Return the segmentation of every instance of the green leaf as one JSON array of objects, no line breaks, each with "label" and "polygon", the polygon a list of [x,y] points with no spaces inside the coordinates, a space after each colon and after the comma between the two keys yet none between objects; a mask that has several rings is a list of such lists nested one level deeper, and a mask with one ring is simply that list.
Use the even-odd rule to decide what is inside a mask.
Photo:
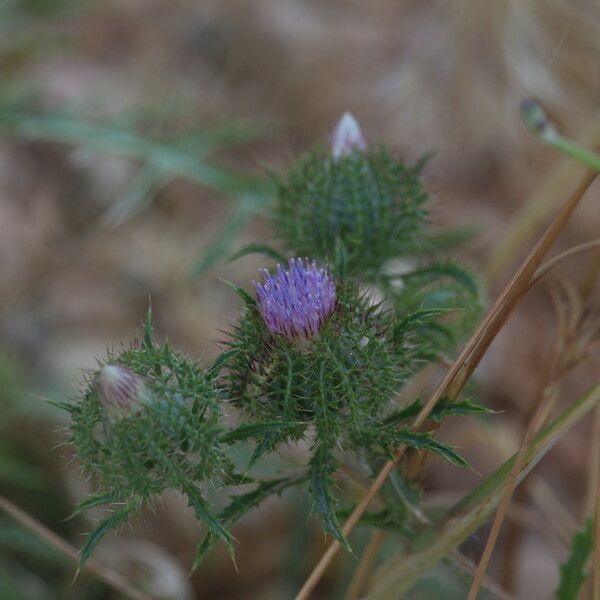
[{"label": "green leaf", "polygon": [[[306,480],[306,475],[301,477],[289,478],[260,482],[255,489],[250,492],[233,496],[229,504],[219,515],[219,520],[229,528],[245,514],[245,513],[259,505],[265,499],[273,495],[279,495],[286,489],[292,486],[300,484]],[[193,570],[197,567],[207,555],[219,539],[214,533],[209,532],[197,547]]]},{"label": "green leaf", "polygon": [[152,311],[151,303],[149,302],[146,318],[143,325],[144,338],[144,347],[147,349],[151,349],[154,345],[154,323]]},{"label": "green leaf", "polygon": [[106,534],[126,521],[129,517],[135,508],[135,504],[129,503],[124,507],[117,510],[108,518],[100,522],[98,526],[88,537],[80,553],[80,566],[83,566],[90,557],[97,545]]},{"label": "green leaf", "polygon": [[227,194],[235,194],[259,183],[255,178],[244,178],[199,159],[193,154],[167,142],[153,140],[124,129],[105,123],[91,123],[69,115],[59,114],[39,114],[29,113],[3,106],[0,110],[0,133],[10,136],[34,139],[39,139],[81,146],[92,151],[113,154],[142,161],[161,171],[187,178]]},{"label": "green leaf", "polygon": [[[372,587],[368,593],[369,600],[383,600],[400,595],[405,591],[422,575],[427,572],[440,560],[479,529],[491,516],[497,508],[502,498],[515,459],[514,455],[458,503],[453,506],[431,527],[426,529],[403,551],[387,560],[374,575]],[[572,426],[597,405],[600,400],[600,384],[593,387],[536,436],[533,442],[529,445],[524,466],[519,473],[518,482],[522,481],[535,466],[566,432]]]},{"label": "green leaf", "polygon": [[580,589],[587,575],[585,571],[585,566],[594,544],[593,538],[594,532],[593,522],[590,518],[585,524],[582,530],[576,533],[572,540],[571,551],[567,561],[561,566],[560,573],[560,580],[556,595],[557,600],[577,600]]},{"label": "green leaf", "polygon": [[222,368],[226,366],[229,360],[239,354],[240,351],[237,349],[225,351],[220,354],[219,355],[207,371],[210,376],[216,376],[220,372]]},{"label": "green leaf", "polygon": [[337,501],[332,491],[334,483],[331,475],[334,469],[334,462],[330,450],[321,444],[316,450],[311,460],[309,473],[310,479],[310,487],[313,499],[314,510],[318,513],[327,531],[341,544],[349,551],[353,552],[340,527],[336,513],[337,505]]},{"label": "green leaf", "polygon": [[193,278],[201,276],[219,261],[224,259],[230,251],[239,233],[252,217],[260,211],[266,203],[267,199],[266,194],[245,192],[240,194],[226,222],[204,252],[201,258],[191,265],[188,275]]},{"label": "green leaf", "polygon": [[438,440],[430,432],[414,432],[407,429],[394,431],[394,437],[396,445],[405,444],[413,448],[421,450],[427,450],[435,453],[455,464],[461,467],[469,467],[468,463],[459,455],[456,453],[452,447]]},{"label": "green leaf", "polygon": [[456,401],[442,400],[434,409],[430,416],[430,420],[437,422],[441,422],[446,416],[462,416],[480,414],[494,414],[496,411],[468,400],[462,401]]},{"label": "green leaf", "polygon": [[428,267],[407,273],[389,276],[392,279],[397,278],[407,280],[415,279],[427,282],[434,281],[442,277],[447,277],[453,279],[461,285],[474,296],[478,296],[478,286],[473,276],[464,269],[454,264],[436,264]]},{"label": "green leaf", "polygon": [[434,309],[424,309],[416,311],[404,317],[400,320],[394,323],[393,328],[393,338],[396,343],[402,343],[406,335],[414,331],[415,329],[430,326],[434,319],[449,311],[446,309],[432,308]]},{"label": "green leaf", "polygon": [[191,485],[187,485],[182,489],[188,498],[189,505],[194,511],[196,518],[207,527],[209,534],[224,541],[231,556],[233,550],[233,537],[223,524],[220,519],[213,514],[210,510],[207,503],[202,496],[199,490]]},{"label": "green leaf", "polygon": [[284,433],[288,435],[296,431],[300,428],[306,427],[306,423],[299,421],[268,421],[270,422],[255,423],[242,425],[228,432],[221,436],[221,443],[232,444],[236,442],[259,438],[266,434],[275,433]]},{"label": "green leaf", "polygon": [[287,260],[285,256],[270,246],[265,244],[252,243],[245,245],[236,252],[229,258],[229,263],[251,254],[260,254],[268,257],[279,263],[287,263]]},{"label": "green leaf", "polygon": [[[450,401],[445,399],[439,402],[428,417],[435,422],[441,422],[446,416],[464,416],[474,414],[488,414],[496,412],[486,407],[475,403],[468,400],[464,401]],[[395,411],[386,417],[384,421],[384,426],[392,426],[410,419],[414,419],[419,413],[423,406],[422,400],[417,400],[406,407]]]},{"label": "green leaf", "polygon": [[106,210],[103,216],[103,221],[108,225],[112,227],[116,227],[140,212],[146,208],[151,204],[153,197],[168,177],[162,172],[152,167],[145,167],[120,199]]},{"label": "green leaf", "polygon": [[89,497],[85,500],[77,504],[74,510],[66,519],[69,520],[89,509],[95,507],[110,504],[116,502],[117,498],[111,493],[98,493]]},{"label": "green leaf", "polygon": [[222,280],[225,284],[232,288],[248,306],[255,306],[256,302],[254,298],[247,292],[241,288],[230,282],[226,280]]}]

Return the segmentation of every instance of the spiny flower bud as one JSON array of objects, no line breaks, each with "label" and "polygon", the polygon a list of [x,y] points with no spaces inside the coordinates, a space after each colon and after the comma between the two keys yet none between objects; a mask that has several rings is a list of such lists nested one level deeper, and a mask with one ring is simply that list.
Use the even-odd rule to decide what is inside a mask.
[{"label": "spiny flower bud", "polygon": [[99,397],[102,404],[110,416],[119,416],[133,413],[140,408],[143,401],[147,399],[148,393],[142,379],[128,368],[119,365],[111,364],[105,364],[101,369],[98,376]]},{"label": "spiny flower bud", "polygon": [[367,150],[367,143],[363,134],[357,121],[351,113],[345,112],[340,120],[332,136],[332,155],[335,160],[350,154],[356,150],[363,152]]},{"label": "spiny flower bud", "polygon": [[315,261],[310,262],[306,259],[290,259],[288,270],[279,264],[275,274],[271,274],[266,270],[261,270],[264,280],[260,283],[254,282],[257,294],[257,304],[260,312],[270,331],[292,338],[298,337],[311,338],[317,334],[325,321],[335,309],[336,301],[336,289],[334,281],[325,268],[319,267]]}]

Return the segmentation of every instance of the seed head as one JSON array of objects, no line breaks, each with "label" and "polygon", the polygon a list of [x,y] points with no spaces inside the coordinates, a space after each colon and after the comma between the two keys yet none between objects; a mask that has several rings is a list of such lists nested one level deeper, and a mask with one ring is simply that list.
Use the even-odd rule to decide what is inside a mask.
[{"label": "seed head", "polygon": [[317,334],[325,321],[335,309],[336,301],[336,289],[334,281],[325,268],[321,267],[314,261],[299,258],[290,260],[287,270],[279,264],[275,275],[261,269],[263,280],[259,283],[254,282],[257,294],[257,304],[267,326],[271,332],[285,335],[289,338],[312,338]]},{"label": "seed head", "polygon": [[141,407],[141,403],[147,398],[148,393],[142,379],[131,370],[123,366],[106,364],[101,368],[98,379],[99,398],[108,413],[110,417],[119,416],[123,416],[134,412]]},{"label": "seed head", "polygon": [[334,159],[337,160],[342,157],[350,154],[356,150],[363,152],[367,150],[367,143],[363,134],[357,121],[351,113],[346,112],[340,120],[332,136],[332,154]]}]

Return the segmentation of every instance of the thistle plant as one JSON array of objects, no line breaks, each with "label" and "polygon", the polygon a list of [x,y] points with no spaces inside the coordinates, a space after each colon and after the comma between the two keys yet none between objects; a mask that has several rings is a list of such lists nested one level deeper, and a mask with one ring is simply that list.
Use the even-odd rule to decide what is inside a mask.
[{"label": "thistle plant", "polygon": [[[143,341],[118,355],[110,355],[90,377],[81,397],[65,405],[71,417],[71,438],[86,472],[95,476],[102,491],[79,507],[118,502],[124,505],[92,533],[81,557],[85,561],[102,535],[168,489],[184,492],[207,533],[197,548],[196,565],[220,538],[231,545],[230,527],[249,510],[267,497],[295,487],[308,489],[326,531],[348,547],[338,517],[350,504],[336,489],[335,472],[357,463],[372,472],[391,457],[399,444],[434,453],[457,465],[467,465],[452,447],[436,439],[432,431],[444,416],[486,412],[471,401],[441,402],[431,416],[430,426],[413,432],[408,424],[422,405],[405,397],[404,387],[418,371],[452,347],[461,331],[451,319],[458,309],[470,314],[478,307],[478,286],[465,268],[435,258],[443,245],[427,221],[427,197],[420,178],[422,163],[411,168],[396,160],[386,148],[370,149],[355,119],[346,113],[334,133],[330,152],[314,151],[278,180],[274,219],[275,232],[291,257],[282,259],[275,268],[264,268],[253,292],[234,287],[245,303],[224,344],[223,353],[207,368],[153,339],[151,319],[146,323]],[[301,472],[284,473],[279,479],[257,479],[255,473],[266,456],[302,439],[310,447],[310,457]],[[369,521],[401,531],[407,526],[408,512],[399,508],[398,485],[409,486],[398,471],[396,485],[385,489],[383,511]],[[224,492],[229,486],[250,485],[242,494],[238,487],[217,515],[209,505],[204,491],[209,486]],[[251,444],[250,458],[242,473],[235,472],[230,448],[236,443]],[[233,406],[244,419],[238,427],[225,426],[221,415]],[[398,274],[389,267],[399,260],[412,266]]]},{"label": "thistle plant", "polygon": [[291,254],[311,257],[329,262],[337,269],[365,277],[375,275],[390,258],[413,257],[422,237],[427,196],[423,188],[420,176],[423,162],[411,167],[397,161],[385,147],[372,149],[368,146],[355,119],[346,112],[333,135],[331,151],[319,150],[306,154],[285,176],[277,178],[277,200],[275,216],[275,227],[285,247]]},{"label": "thistle plant", "polygon": [[82,562],[87,559],[101,535],[139,511],[143,504],[149,502],[166,490],[178,490],[185,494],[198,519],[229,543],[231,537],[211,514],[203,492],[203,485],[225,484],[235,476],[221,446],[220,438],[223,432],[220,403],[210,374],[171,348],[169,344],[156,345],[152,337],[152,323],[150,315],[145,327],[144,341],[117,355],[112,355],[93,373],[88,374],[86,388],[81,397],[61,406],[69,412],[71,420],[71,442],[76,448],[85,472],[97,479],[101,492],[81,504],[80,509],[103,504],[119,504],[123,505],[90,536],[82,554]]}]

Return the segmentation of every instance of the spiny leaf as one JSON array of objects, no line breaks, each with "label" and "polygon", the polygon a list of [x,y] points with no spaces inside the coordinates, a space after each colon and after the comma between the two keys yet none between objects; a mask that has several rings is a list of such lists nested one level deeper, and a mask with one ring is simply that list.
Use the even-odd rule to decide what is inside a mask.
[{"label": "spiny leaf", "polygon": [[341,544],[349,551],[353,552],[340,527],[336,514],[337,502],[332,492],[332,488],[334,484],[331,475],[333,468],[333,459],[328,448],[322,445],[316,449],[310,464],[310,487],[314,503],[314,508],[321,518],[326,530]]},{"label": "spiny leaf", "polygon": [[[230,527],[247,512],[258,505],[267,498],[273,495],[279,495],[287,488],[301,483],[306,480],[306,476],[292,478],[281,478],[283,479],[260,482],[256,488],[250,492],[238,495],[232,497],[228,506],[220,513],[219,518],[221,522]],[[219,539],[213,532],[208,532],[197,548],[193,569],[197,567],[207,555]]]},{"label": "spiny leaf", "polygon": [[[442,400],[436,406],[431,413],[429,417],[433,422],[441,422],[446,416],[463,416],[471,414],[488,414],[496,412],[484,406],[479,405],[468,400],[462,401],[456,401]],[[416,417],[424,405],[421,400],[417,400],[406,407],[393,412],[384,421],[384,425],[389,426],[394,425],[403,421]]]},{"label": "spiny leaf", "polygon": [[286,263],[287,261],[285,256],[270,246],[265,244],[252,243],[245,245],[229,258],[229,263],[251,254],[258,254],[266,256],[280,263]]},{"label": "spiny leaf", "polygon": [[92,495],[85,500],[77,504],[74,510],[67,518],[67,520],[71,519],[89,509],[95,507],[113,503],[117,500],[114,495],[115,494],[108,492],[110,493],[100,493]]},{"label": "spiny leaf", "polygon": [[394,432],[394,437],[398,445],[405,444],[416,449],[428,450],[437,454],[455,464],[462,467],[469,467],[468,463],[459,455],[455,452],[451,446],[439,441],[429,432],[413,432],[406,429]]},{"label": "spiny leaf", "polygon": [[441,422],[445,416],[462,416],[474,414],[492,414],[496,412],[482,405],[480,405],[468,400],[462,401],[456,401],[442,400],[434,409],[430,415],[430,419],[436,422]]},{"label": "spiny leaf", "polygon": [[572,540],[571,551],[567,561],[561,566],[560,573],[560,580],[556,595],[557,600],[577,600],[579,595],[579,591],[587,575],[585,571],[585,566],[589,555],[593,547],[593,535],[594,531],[592,519],[589,519],[581,530],[575,534]]},{"label": "spiny leaf", "polygon": [[305,427],[304,423],[301,427],[295,427],[295,428],[270,431],[262,435],[257,438],[257,443],[248,464],[248,469],[252,468],[261,457],[272,451],[280,444],[287,440],[290,441],[300,437]]},{"label": "spiny leaf", "polygon": [[135,503],[129,503],[124,507],[115,511],[110,517],[100,522],[98,526],[88,537],[81,551],[80,558],[80,566],[82,566],[90,557],[97,545],[108,532],[117,527],[128,519],[135,507]]},{"label": "spiny leaf", "polygon": [[248,439],[256,439],[270,433],[284,433],[288,435],[300,428],[304,428],[307,424],[300,421],[291,422],[281,421],[268,421],[270,422],[255,423],[242,425],[233,430],[225,433],[221,438],[222,443],[231,444],[240,441],[244,441]]},{"label": "spiny leaf", "polygon": [[239,354],[239,350],[235,349],[220,353],[208,370],[207,373],[212,376],[217,375],[224,366],[226,366],[229,360]]},{"label": "spiny leaf", "polygon": [[[500,503],[515,460],[513,456],[455,505],[430,528],[425,529],[408,549],[387,560],[373,577],[373,583],[368,595],[371,600],[382,600],[400,595],[405,591],[422,575],[427,572],[440,560],[465,540],[488,520]],[[528,448],[526,463],[519,474],[518,482],[522,481],[547,452],[564,434],[573,425],[600,402],[600,384],[593,387],[537,435]]]},{"label": "spiny leaf", "polygon": [[144,339],[144,347],[147,349],[151,349],[154,345],[154,323],[152,310],[151,303],[149,303],[147,314],[146,318],[143,325]]},{"label": "spiny leaf", "polygon": [[393,328],[393,339],[397,342],[402,342],[405,336],[414,330],[421,327],[430,326],[434,319],[449,311],[446,309],[432,308],[434,309],[425,309],[419,310],[407,315],[400,320],[394,323]]},{"label": "spiny leaf", "polygon": [[474,278],[465,269],[453,264],[436,264],[428,267],[407,273],[395,276],[391,276],[391,278],[398,278],[406,280],[415,279],[427,281],[433,281],[442,277],[448,277],[454,280],[460,284],[474,296],[478,295],[478,287]]},{"label": "spiny leaf", "polygon": [[206,502],[201,495],[200,491],[192,485],[186,485],[183,489],[188,498],[188,502],[190,506],[194,511],[196,517],[201,523],[205,524],[209,531],[209,535],[214,535],[217,539],[221,539],[225,542],[230,554],[233,552],[233,538],[230,532],[224,527],[219,518],[214,515],[210,510]]},{"label": "spiny leaf", "polygon": [[241,288],[230,282],[226,280],[222,280],[225,284],[232,288],[242,299],[248,306],[254,306],[256,303],[255,299],[247,292]]}]

